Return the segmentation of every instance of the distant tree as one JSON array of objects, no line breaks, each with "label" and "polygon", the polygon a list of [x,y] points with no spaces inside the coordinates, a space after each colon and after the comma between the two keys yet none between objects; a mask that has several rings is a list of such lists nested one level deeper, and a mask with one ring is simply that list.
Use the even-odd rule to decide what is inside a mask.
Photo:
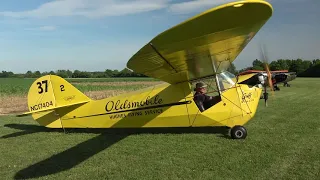
[{"label": "distant tree", "polygon": [[271,71],[279,70],[283,69],[281,67],[281,64],[277,61],[272,61],[269,65]]},{"label": "distant tree", "polygon": [[293,60],[292,62],[289,70],[297,73],[297,75],[298,75],[304,71],[303,62],[301,59],[296,59],[298,60]]},{"label": "distant tree", "polygon": [[72,77],[75,78],[80,78],[81,74],[81,73],[79,70],[75,70],[73,73]]},{"label": "distant tree", "polygon": [[120,70],[113,70],[112,73],[113,74],[112,77],[114,77],[121,72],[118,71]]},{"label": "distant tree", "polygon": [[320,64],[320,59],[316,59],[312,61],[312,65],[315,65]]},{"label": "distant tree", "polygon": [[239,70],[238,74],[239,73],[249,70],[253,70],[253,67],[249,66],[251,67],[247,67],[240,70]]},{"label": "distant tree", "polygon": [[307,69],[312,67],[312,61],[306,60],[302,62],[302,67],[303,71],[306,71]]},{"label": "distant tree", "polygon": [[264,65],[263,62],[257,59],[256,59],[252,62],[252,66],[255,67],[262,67],[263,69]]},{"label": "distant tree", "polygon": [[299,74],[300,77],[320,77],[320,62],[319,64],[313,65],[313,66],[309,68],[305,71]]},{"label": "distant tree", "polygon": [[25,75],[26,78],[32,78],[33,76],[33,75],[32,71],[27,71]]},{"label": "distant tree", "polygon": [[[56,72],[56,76],[57,75],[63,78],[68,78],[69,76],[66,70],[57,70]],[[70,77],[71,77],[71,76],[70,75]]]},{"label": "distant tree", "polygon": [[[12,73],[14,72],[0,71],[0,78],[14,77],[23,78],[23,77],[30,78],[38,78],[38,77],[50,74],[56,74],[64,78],[71,78],[69,77],[78,78],[89,78],[94,77],[94,78],[117,77],[147,77],[147,76],[135,72],[127,68],[125,68],[120,71],[116,69],[112,70],[113,69],[107,69],[104,71],[99,71],[91,72],[75,70],[73,72],[69,70],[57,70],[56,72],[52,71],[48,72],[46,71],[41,73],[38,71],[33,72],[29,70],[25,73],[17,74]],[[278,59],[278,60],[270,62],[269,66],[271,70],[288,70],[291,72],[296,72],[298,77],[320,77],[320,59],[307,60],[299,59]],[[238,74],[244,71],[249,70],[264,70],[264,66],[261,60],[256,59],[252,61],[252,66],[249,66],[238,71],[233,63],[228,67],[228,71],[234,74]]]},{"label": "distant tree", "polygon": [[68,78],[71,78],[73,74],[73,72],[68,69],[66,72]]},{"label": "distant tree", "polygon": [[255,59],[252,63],[252,68],[249,69],[253,70],[264,70],[264,63],[261,61],[257,59]]},{"label": "distant tree", "polygon": [[105,76],[108,77],[113,77],[113,71],[109,69],[106,69],[105,72]]},{"label": "distant tree", "polygon": [[290,64],[288,64],[288,61],[282,59],[278,59],[280,60],[277,60],[279,68],[279,70],[289,70],[290,66]]},{"label": "distant tree", "polygon": [[238,74],[238,70],[237,72],[235,65],[232,63],[231,63],[227,70],[229,72],[235,75]]},{"label": "distant tree", "polygon": [[262,71],[265,70],[264,67],[260,66],[253,66],[253,67],[249,69],[254,70],[258,70]]},{"label": "distant tree", "polygon": [[124,68],[124,69],[119,72],[119,73],[114,76],[118,77],[132,77],[134,75],[132,71],[127,68]]},{"label": "distant tree", "polygon": [[92,78],[92,74],[90,72],[82,71],[80,73],[80,78]]},{"label": "distant tree", "polygon": [[0,78],[3,78],[14,77],[14,73],[12,72],[2,71],[0,74]]},{"label": "distant tree", "polygon": [[41,75],[40,71],[35,71],[33,75],[34,78],[38,78],[42,76]]}]

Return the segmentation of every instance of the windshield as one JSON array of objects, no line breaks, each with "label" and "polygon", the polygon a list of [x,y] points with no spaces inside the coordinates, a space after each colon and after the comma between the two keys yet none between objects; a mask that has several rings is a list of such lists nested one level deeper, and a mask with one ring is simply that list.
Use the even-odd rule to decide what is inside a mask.
[{"label": "windshield", "polygon": [[232,88],[235,84],[234,80],[236,76],[233,74],[227,71],[224,71],[218,74],[217,75],[218,80],[219,84],[220,91],[223,91],[227,89]]}]

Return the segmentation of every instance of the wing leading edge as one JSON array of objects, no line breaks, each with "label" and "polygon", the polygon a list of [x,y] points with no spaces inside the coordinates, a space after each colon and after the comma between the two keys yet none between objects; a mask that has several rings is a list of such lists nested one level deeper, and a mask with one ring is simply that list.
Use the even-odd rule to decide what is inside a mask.
[{"label": "wing leading edge", "polygon": [[188,81],[201,78],[212,75],[228,68],[229,66],[244,48],[271,16],[273,10],[271,5],[265,1],[257,0],[249,0],[245,1],[239,1],[210,9],[160,34],[153,39],[132,56],[128,62],[127,67],[138,73],[162,80],[171,84]]}]

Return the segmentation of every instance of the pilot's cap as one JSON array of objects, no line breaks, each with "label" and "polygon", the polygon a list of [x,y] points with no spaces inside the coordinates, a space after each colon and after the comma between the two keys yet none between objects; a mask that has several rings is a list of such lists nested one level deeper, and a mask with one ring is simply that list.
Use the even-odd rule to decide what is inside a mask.
[{"label": "pilot's cap", "polygon": [[200,82],[196,84],[196,88],[198,89],[199,88],[203,88],[208,86],[204,83],[202,82]]}]

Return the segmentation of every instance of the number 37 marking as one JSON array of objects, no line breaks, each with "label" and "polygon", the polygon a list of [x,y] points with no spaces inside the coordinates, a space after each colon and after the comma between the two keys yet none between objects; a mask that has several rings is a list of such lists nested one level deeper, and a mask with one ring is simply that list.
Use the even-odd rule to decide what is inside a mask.
[{"label": "number 37 marking", "polygon": [[[40,82],[37,82],[39,92],[38,90],[39,95],[40,94],[42,94],[44,92],[48,92],[48,83],[47,82],[49,81],[46,80],[44,80]],[[64,86],[65,85],[60,85],[60,89],[61,91],[65,91]],[[42,87],[43,85],[44,83],[44,88]]]},{"label": "number 37 marking", "polygon": [[[39,89],[38,93],[41,94],[44,92],[47,92],[48,91],[48,87],[47,80],[45,80],[41,82],[37,82],[38,88]],[[43,89],[42,85],[45,84],[45,89]]]}]

